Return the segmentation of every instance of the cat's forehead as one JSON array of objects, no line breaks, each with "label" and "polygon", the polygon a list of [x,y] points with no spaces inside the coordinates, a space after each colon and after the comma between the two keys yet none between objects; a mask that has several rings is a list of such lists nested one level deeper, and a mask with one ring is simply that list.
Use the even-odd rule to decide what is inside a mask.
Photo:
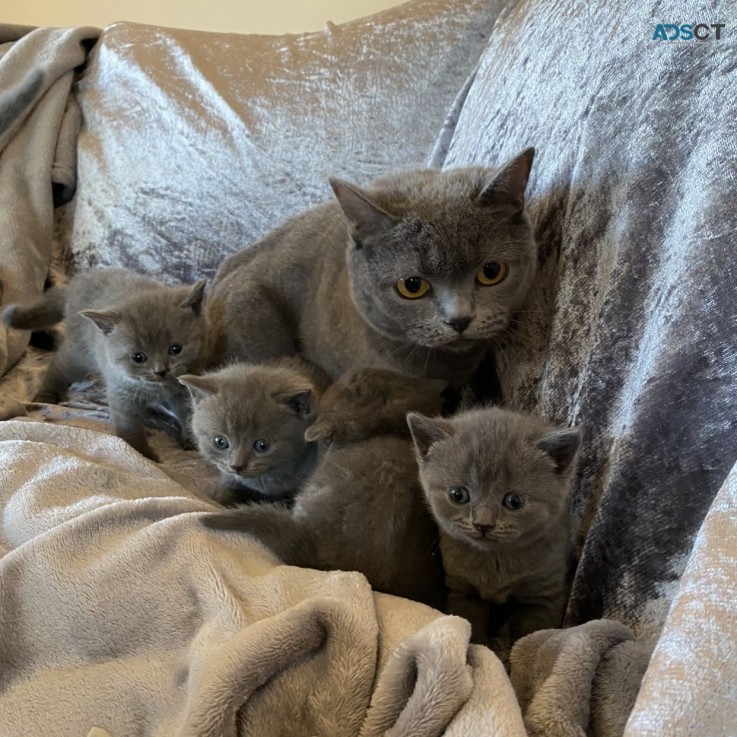
[{"label": "cat's forehead", "polygon": [[121,316],[121,329],[127,336],[152,345],[174,341],[184,342],[189,335],[201,332],[201,319],[190,310],[183,309],[179,303],[182,299],[176,300],[171,295],[153,295],[144,293],[139,301],[132,300],[117,309]]}]

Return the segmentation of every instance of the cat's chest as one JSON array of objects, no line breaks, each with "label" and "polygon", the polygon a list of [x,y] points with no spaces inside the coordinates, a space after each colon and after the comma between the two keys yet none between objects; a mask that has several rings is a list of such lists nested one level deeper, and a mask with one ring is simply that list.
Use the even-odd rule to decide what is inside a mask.
[{"label": "cat's chest", "polygon": [[499,604],[506,602],[510,597],[516,594],[528,583],[530,572],[521,556],[517,556],[512,552],[481,551],[462,544],[443,535],[441,539],[441,548],[447,583],[450,589],[465,593],[474,589],[482,599]]}]

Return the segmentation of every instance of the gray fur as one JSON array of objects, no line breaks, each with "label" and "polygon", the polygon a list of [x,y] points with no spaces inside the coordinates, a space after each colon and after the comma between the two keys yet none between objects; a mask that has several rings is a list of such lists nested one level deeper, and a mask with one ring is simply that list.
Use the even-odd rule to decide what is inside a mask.
[{"label": "gray fur", "polygon": [[[315,418],[318,400],[328,381],[323,372],[295,356],[264,364],[235,364],[198,376],[181,376],[179,381],[190,389],[193,399],[192,433],[201,455],[218,469],[221,475],[221,483],[212,495],[219,501],[224,502],[267,499],[276,500],[292,496],[302,485],[314,467],[317,455],[316,445],[305,440],[305,432]],[[268,441],[270,447],[264,452],[258,452],[254,446],[258,440]],[[214,438],[222,438],[228,443],[226,448],[218,448]]]},{"label": "gray fur", "polygon": [[[213,328],[213,353],[219,361],[232,359],[259,362],[301,350],[334,377],[358,366],[381,367],[461,384],[468,380],[484,354],[523,303],[536,269],[536,251],[531,224],[521,208],[533,155],[531,148],[498,170],[475,167],[445,171],[425,170],[397,174],[377,181],[367,189],[336,180],[331,182],[337,198],[287,222],[250,248],[227,259],[216,274],[210,304],[210,321]],[[421,275],[433,286],[423,298],[410,300],[400,296],[396,288],[397,279]],[[492,260],[509,266],[507,278],[495,286],[480,286],[475,273]],[[449,322],[471,321],[462,333],[453,328]]]},{"label": "gray fur", "polygon": [[[184,440],[189,412],[188,394],[176,378],[188,372],[199,370],[204,363],[206,347],[206,322],[202,307],[205,281],[190,286],[168,287],[154,280],[123,269],[94,269],[74,277],[63,293],[53,289],[30,306],[11,305],[2,316],[10,324],[27,328],[48,327],[51,317],[62,317],[58,309],[59,294],[65,294],[65,336],[59,349],[55,354],[37,397],[37,401],[57,402],[65,396],[68,385],[82,379],[89,373],[100,373],[105,381],[108,405],[117,434],[142,453],[155,460],[156,456],[146,438],[144,423],[147,407],[152,403],[165,404],[175,413],[182,426]],[[131,359],[137,351],[146,354],[146,361],[139,364]],[[182,346],[181,352],[175,356],[168,352],[174,343]]]},{"label": "gray fur", "polygon": [[[556,427],[536,417],[492,407],[460,414],[450,419],[431,419],[415,413],[408,416],[420,470],[420,480],[441,533],[440,544],[449,592],[449,610],[471,620],[475,641],[487,642],[489,603],[503,605],[512,597],[516,603],[508,626],[513,640],[538,629],[560,627],[565,608],[570,542],[568,500],[581,433],[576,429]],[[511,492],[524,496],[524,507],[515,511],[505,508],[502,500]],[[450,499],[449,490],[460,487],[467,489],[471,500],[458,505]]]},{"label": "gray fur", "polygon": [[30,305],[11,304],[4,309],[0,317],[5,324],[18,330],[38,330],[50,328],[63,320],[68,296],[66,287],[52,288],[44,293],[41,299]]},{"label": "gray fur", "polygon": [[442,607],[444,602],[443,576],[439,555],[433,553],[437,530],[425,503],[417,478],[417,469],[410,440],[388,436],[373,438],[328,451],[296,499],[292,510],[280,505],[251,504],[228,513],[208,516],[202,519],[206,527],[246,532],[259,538],[287,564],[326,570],[350,570],[362,572],[376,590],[421,601],[435,607]]},{"label": "gray fur", "polygon": [[321,442],[326,445],[343,445],[379,435],[397,435],[409,439],[410,435],[405,416],[410,410],[432,415],[440,414],[443,404],[443,393],[447,386],[446,381],[409,377],[387,369],[364,368],[347,371],[321,397],[319,416],[306,432],[306,439]]}]

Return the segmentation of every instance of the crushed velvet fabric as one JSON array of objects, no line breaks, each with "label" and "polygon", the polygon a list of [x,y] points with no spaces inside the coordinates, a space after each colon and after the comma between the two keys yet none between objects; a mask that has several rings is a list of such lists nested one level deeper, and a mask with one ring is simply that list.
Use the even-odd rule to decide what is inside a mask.
[{"label": "crushed velvet fabric", "polygon": [[[736,127],[734,41],[675,43],[651,41],[657,19],[693,17],[693,4],[681,2],[659,10],[633,1],[621,3],[522,2],[499,20],[460,115],[444,163],[446,167],[499,162],[531,144],[539,149],[529,190],[529,205],[541,247],[541,269],[532,297],[498,363],[503,393],[509,405],[583,427],[585,436],[575,496],[579,558],[566,621],[572,625],[602,616],[614,619],[647,636],[659,630],[703,517],[737,456],[737,319],[735,240],[737,228]],[[726,4],[715,3],[702,13],[705,19],[729,18]]]},{"label": "crushed velvet fabric", "polygon": [[78,89],[85,124],[79,140],[79,191],[68,218],[75,266],[124,266],[181,280],[212,275],[225,256],[252,243],[284,219],[332,196],[327,179],[332,174],[363,183],[395,169],[425,166],[448,108],[477,62],[503,0],[419,0],[367,18],[306,35],[242,36],[184,31],[120,23],[106,29]]}]

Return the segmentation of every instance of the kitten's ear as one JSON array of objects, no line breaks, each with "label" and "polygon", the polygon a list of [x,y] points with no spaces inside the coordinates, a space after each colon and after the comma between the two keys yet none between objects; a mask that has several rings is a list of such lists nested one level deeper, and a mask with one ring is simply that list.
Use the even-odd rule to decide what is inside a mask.
[{"label": "kitten's ear", "polygon": [[536,447],[549,455],[554,460],[557,474],[564,474],[569,470],[575,458],[581,443],[581,432],[579,428],[566,428],[551,431],[547,433],[535,443]]},{"label": "kitten's ear", "polygon": [[273,396],[277,401],[286,405],[295,412],[298,416],[306,417],[310,415],[312,410],[311,403],[312,387],[308,386],[296,387],[286,392],[280,392]]},{"label": "kitten's ear", "polygon": [[198,316],[201,312],[205,294],[205,289],[207,284],[207,280],[203,279],[194,284],[187,296],[180,306],[183,308],[189,308]]},{"label": "kitten's ear", "polygon": [[502,204],[510,205],[516,213],[521,213],[524,208],[525,200],[524,196],[535,152],[534,148],[530,147],[494,172],[478,194],[475,201],[480,206],[485,207]]},{"label": "kitten's ear", "polygon": [[430,418],[418,413],[412,412],[407,415],[407,421],[419,458],[422,460],[427,456],[433,444],[452,435],[452,427],[448,422],[442,419]]},{"label": "kitten's ear", "polygon": [[342,180],[334,178],[329,178],[330,184],[349,224],[350,234],[355,243],[357,248],[361,248],[365,240],[389,231],[396,225],[397,220],[374,202],[370,194],[358,187]]},{"label": "kitten's ear", "polygon": [[178,377],[179,384],[186,386],[194,400],[199,400],[217,393],[217,388],[212,381],[200,376],[186,374]]},{"label": "kitten's ear", "polygon": [[115,326],[121,321],[121,316],[113,310],[84,310],[79,313],[90,320],[106,335],[110,334]]},{"label": "kitten's ear", "polygon": [[332,439],[336,429],[332,421],[326,418],[318,419],[306,429],[304,437],[307,442],[317,442],[326,439]]}]

